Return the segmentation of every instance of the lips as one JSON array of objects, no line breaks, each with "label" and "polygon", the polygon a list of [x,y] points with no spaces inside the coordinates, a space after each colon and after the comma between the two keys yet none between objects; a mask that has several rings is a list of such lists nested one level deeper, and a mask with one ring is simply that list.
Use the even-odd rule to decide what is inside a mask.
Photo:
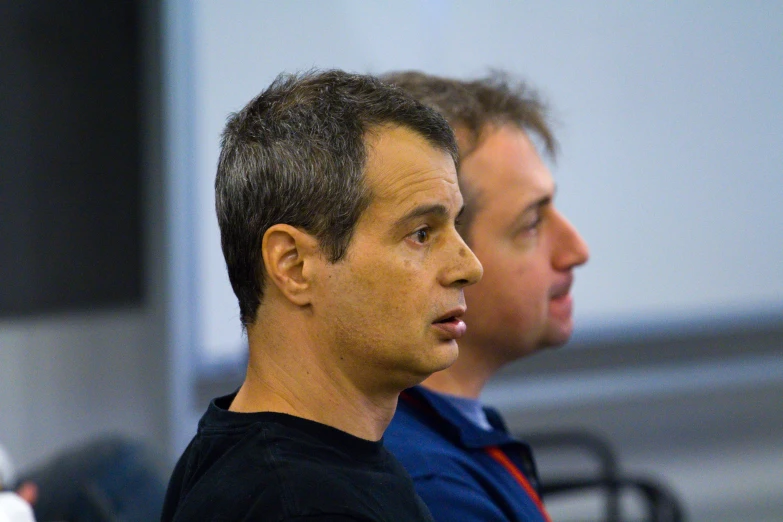
[{"label": "lips", "polygon": [[570,275],[566,278],[552,287],[550,292],[549,311],[550,316],[558,319],[562,321],[571,321],[573,310],[573,300],[570,294],[570,289],[573,282],[573,276]]},{"label": "lips", "polygon": [[446,312],[437,318],[432,324],[441,334],[445,340],[454,340],[463,336],[466,331],[466,324],[461,320],[461,316],[465,314],[465,307],[459,307]]},{"label": "lips", "polygon": [[458,319],[464,315],[466,309],[463,305],[462,307],[457,307],[453,309],[446,312],[437,318],[433,323],[439,323],[448,322],[453,320]]},{"label": "lips", "polygon": [[550,299],[558,299],[568,295],[571,287],[573,283],[573,276],[569,275],[563,280],[559,282],[552,287],[550,291]]}]

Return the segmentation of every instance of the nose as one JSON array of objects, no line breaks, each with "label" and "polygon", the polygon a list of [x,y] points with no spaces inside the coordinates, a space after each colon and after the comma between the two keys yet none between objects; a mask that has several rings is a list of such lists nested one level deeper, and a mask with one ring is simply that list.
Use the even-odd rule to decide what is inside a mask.
[{"label": "nose", "polygon": [[555,239],[555,246],[553,260],[553,264],[557,270],[568,270],[586,263],[589,258],[589,247],[576,229],[563,215],[558,213],[559,226],[560,230]]},{"label": "nose", "polygon": [[483,275],[483,267],[478,259],[459,234],[455,230],[453,234],[453,242],[454,248],[448,253],[449,259],[446,265],[448,268],[443,271],[443,277],[442,284],[445,286],[462,288],[477,283]]}]

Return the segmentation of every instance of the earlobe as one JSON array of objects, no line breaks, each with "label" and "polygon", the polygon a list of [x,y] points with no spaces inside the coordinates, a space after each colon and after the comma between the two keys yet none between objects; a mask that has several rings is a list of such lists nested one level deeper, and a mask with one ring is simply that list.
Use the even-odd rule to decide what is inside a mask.
[{"label": "earlobe", "polygon": [[305,306],[310,304],[310,294],[312,279],[311,265],[314,261],[314,255],[318,255],[318,242],[313,236],[295,227],[283,224],[276,224],[269,228],[264,235],[262,243],[262,255],[267,276],[271,281],[288,300],[299,306]]}]

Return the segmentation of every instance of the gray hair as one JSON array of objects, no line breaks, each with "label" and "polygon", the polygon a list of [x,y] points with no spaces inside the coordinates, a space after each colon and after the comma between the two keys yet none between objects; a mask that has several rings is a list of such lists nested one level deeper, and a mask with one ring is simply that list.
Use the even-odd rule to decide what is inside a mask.
[{"label": "gray hair", "polygon": [[420,134],[434,147],[449,153],[456,163],[458,156],[454,134],[446,120],[437,112],[416,100],[402,90],[369,76],[330,70],[280,75],[271,85],[240,111],[230,116],[223,133],[215,187],[217,216],[221,234],[221,243],[232,288],[238,299],[243,327],[253,323],[263,297],[265,272],[261,251],[262,240],[267,228],[282,223],[300,228],[313,235],[331,262],[337,262],[344,256],[357,221],[373,197],[365,182],[366,136],[384,125],[401,126]]}]

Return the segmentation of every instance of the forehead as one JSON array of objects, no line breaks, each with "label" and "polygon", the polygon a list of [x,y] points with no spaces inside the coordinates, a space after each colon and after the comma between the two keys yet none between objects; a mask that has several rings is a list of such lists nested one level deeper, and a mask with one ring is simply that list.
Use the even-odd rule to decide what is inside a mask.
[{"label": "forehead", "polygon": [[403,127],[382,127],[369,134],[366,141],[368,154],[365,177],[373,198],[373,202],[397,205],[401,207],[412,207],[421,202],[422,198],[441,198],[452,199],[455,195],[460,197],[455,166],[450,154],[430,145],[425,138],[413,131]]},{"label": "forehead", "polygon": [[488,193],[495,197],[528,195],[532,198],[551,196],[554,191],[554,181],[551,174],[532,141],[525,132],[513,126],[506,125],[489,129],[483,134],[478,146],[461,162],[461,178],[473,189],[483,193]]}]

